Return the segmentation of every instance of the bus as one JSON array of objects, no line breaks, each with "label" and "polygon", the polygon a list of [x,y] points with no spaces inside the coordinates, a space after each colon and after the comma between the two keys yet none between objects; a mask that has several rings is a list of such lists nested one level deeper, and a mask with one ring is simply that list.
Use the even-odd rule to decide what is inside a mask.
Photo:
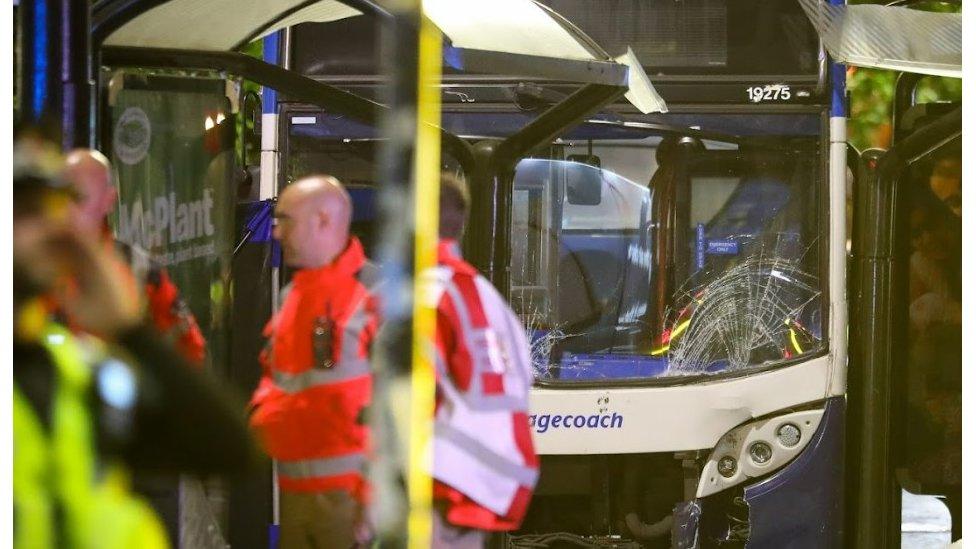
[{"label": "bus", "polygon": [[[667,112],[644,114],[623,101],[608,104],[578,120],[569,120],[551,137],[487,174],[484,165],[445,153],[441,167],[463,173],[473,188],[472,223],[462,244],[466,256],[507,296],[531,336],[536,377],[530,417],[542,463],[540,481],[523,528],[505,540],[512,548],[572,540],[593,545],[701,547],[722,545],[830,547],[842,545],[847,310],[845,200],[848,173],[843,69],[831,64],[800,5],[792,2],[586,2],[542,1],[616,57],[632,49],[667,105]],[[366,242],[372,241],[378,184],[374,177],[379,129],[319,107],[283,100],[264,107],[277,139],[276,188],[315,171],[333,174],[349,186],[357,211],[354,225]],[[574,92],[572,86],[558,81],[466,73],[447,64],[444,77],[442,127],[481,154],[494,150]],[[281,38],[276,55],[289,60],[288,69],[366,97],[377,97],[374,27],[356,17],[328,23],[298,25]]]}]

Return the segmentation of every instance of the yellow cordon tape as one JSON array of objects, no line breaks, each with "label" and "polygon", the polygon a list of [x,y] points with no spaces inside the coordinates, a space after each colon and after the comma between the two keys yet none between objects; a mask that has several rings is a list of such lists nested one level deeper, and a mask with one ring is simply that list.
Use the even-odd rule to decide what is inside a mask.
[{"label": "yellow cordon tape", "polygon": [[436,266],[439,219],[440,139],[442,38],[440,30],[425,16],[421,15],[419,37],[418,70],[417,128],[414,156],[415,184],[414,204],[415,236],[412,362],[408,489],[409,504],[408,531],[408,547],[415,549],[428,549],[431,545],[432,523],[432,481],[430,474],[433,456],[431,455],[435,401],[434,339],[436,322],[436,310],[425,296],[426,290],[422,274]]}]

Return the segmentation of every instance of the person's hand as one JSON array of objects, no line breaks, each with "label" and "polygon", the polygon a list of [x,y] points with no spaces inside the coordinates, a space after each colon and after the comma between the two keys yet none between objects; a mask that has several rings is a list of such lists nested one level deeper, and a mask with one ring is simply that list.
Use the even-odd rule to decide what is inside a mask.
[{"label": "person's hand", "polygon": [[71,232],[59,234],[53,243],[53,249],[61,263],[70,283],[59,285],[55,290],[55,298],[74,323],[84,330],[102,337],[111,338],[126,330],[135,326],[140,322],[142,309],[138,293],[131,288],[131,283],[122,276],[114,263],[115,259],[110,251]]}]

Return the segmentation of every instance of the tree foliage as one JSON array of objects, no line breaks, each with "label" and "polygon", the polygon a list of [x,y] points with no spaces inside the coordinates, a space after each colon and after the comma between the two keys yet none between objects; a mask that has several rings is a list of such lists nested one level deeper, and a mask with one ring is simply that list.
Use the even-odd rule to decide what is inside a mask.
[{"label": "tree foliage", "polygon": [[[859,150],[873,147],[888,148],[891,144],[892,103],[897,72],[893,71],[851,67],[848,71],[847,80],[847,87],[850,93],[850,118],[848,126],[848,140]],[[940,101],[962,101],[962,83],[961,79],[938,77],[927,77],[920,82],[916,90],[916,103],[922,103]],[[958,2],[931,1],[912,4],[912,9],[943,12],[958,12],[961,6]],[[881,3],[875,1],[849,0],[850,4]]]}]

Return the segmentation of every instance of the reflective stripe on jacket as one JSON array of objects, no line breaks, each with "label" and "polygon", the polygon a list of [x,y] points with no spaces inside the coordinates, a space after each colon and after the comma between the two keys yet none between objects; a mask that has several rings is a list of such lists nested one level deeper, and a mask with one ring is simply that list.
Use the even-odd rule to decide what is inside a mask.
[{"label": "reflective stripe on jacket", "polygon": [[[265,328],[270,343],[261,357],[265,372],[252,399],[251,425],[269,454],[278,461],[279,487],[292,491],[324,491],[342,489],[363,500],[366,494],[364,474],[369,430],[362,423],[363,414],[371,399],[372,381],[369,356],[378,321],[376,302],[370,290],[376,269],[367,263],[359,240],[351,238],[347,249],[331,264],[322,268],[301,270],[296,273],[279,310]],[[316,333],[326,324],[329,334]],[[322,356],[322,344],[329,356]]]},{"label": "reflective stripe on jacket", "polygon": [[[529,344],[521,322],[494,287],[456,254],[454,242],[446,241],[440,245],[438,266],[431,275],[433,285],[430,297],[437,306],[437,336],[438,404],[435,421],[433,477],[443,485],[435,487],[435,495],[450,502],[446,520],[455,525],[484,529],[501,530],[518,528],[538,477],[538,461],[532,442],[527,413],[529,390],[533,380]],[[459,500],[455,491],[471,502]],[[471,501],[482,509],[472,510]]]},{"label": "reflective stripe on jacket", "polygon": [[50,433],[46,430],[28,400],[15,386],[13,394],[14,454],[14,547],[18,549],[63,547],[120,549],[137,546],[152,549],[165,549],[169,545],[163,527],[148,504],[129,492],[127,476],[119,467],[101,463],[97,458],[88,398],[91,381],[91,368],[69,331],[51,323],[43,334],[43,343],[55,366],[55,387],[52,403]]}]

